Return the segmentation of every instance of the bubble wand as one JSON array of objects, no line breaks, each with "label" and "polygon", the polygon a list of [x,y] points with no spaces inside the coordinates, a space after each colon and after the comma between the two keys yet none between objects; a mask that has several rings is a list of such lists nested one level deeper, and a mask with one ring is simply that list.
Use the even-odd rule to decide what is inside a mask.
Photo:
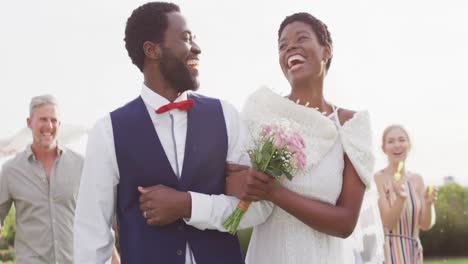
[{"label": "bubble wand", "polygon": [[401,170],[403,169],[404,163],[403,161],[400,161],[398,165],[397,169],[394,175],[394,179],[397,183],[400,180],[401,176]]}]

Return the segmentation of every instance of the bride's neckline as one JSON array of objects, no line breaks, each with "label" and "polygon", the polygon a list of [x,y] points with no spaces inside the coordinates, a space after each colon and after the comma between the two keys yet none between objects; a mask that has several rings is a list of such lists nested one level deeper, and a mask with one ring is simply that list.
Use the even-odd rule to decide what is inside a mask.
[{"label": "bride's neckline", "polygon": [[305,104],[301,104],[300,98],[295,101],[290,98],[288,97],[290,96],[284,96],[284,99],[286,99],[294,103],[299,106],[302,106],[307,108],[312,109],[321,114],[325,117],[329,118],[333,117],[338,110],[338,108],[334,105],[327,102],[327,104],[329,104],[332,109],[332,111],[328,113],[329,112],[323,111],[325,112],[320,111],[318,107],[314,107],[308,106],[311,104],[307,101],[306,100]]}]

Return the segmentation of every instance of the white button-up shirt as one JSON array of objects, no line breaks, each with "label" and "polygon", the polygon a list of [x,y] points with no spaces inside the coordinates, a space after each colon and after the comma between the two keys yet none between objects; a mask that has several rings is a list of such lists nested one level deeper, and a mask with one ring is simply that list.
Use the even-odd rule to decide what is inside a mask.
[{"label": "white button-up shirt", "polygon": [[[117,195],[117,186],[120,177],[116,157],[112,126],[109,114],[96,123],[89,135],[87,148],[76,211],[74,231],[74,249],[75,263],[85,264],[110,263],[114,238],[110,228],[115,215]],[[187,126],[187,112],[176,109],[157,115],[154,110],[171,102],[143,85],[141,92],[141,96],[146,106],[165,153],[176,175],[181,175],[184,157]],[[222,195],[212,195],[190,192],[192,201],[192,217],[185,222],[199,229],[217,229],[223,231],[222,223],[234,210],[239,200],[233,197]],[[246,128],[243,124],[236,109],[228,103],[221,101],[222,107],[227,129],[228,145],[227,162],[249,164],[246,148],[248,140],[248,133]],[[268,204],[253,203],[241,222],[240,227],[248,227],[262,222],[270,215],[272,207]],[[195,260],[188,244],[187,243],[186,258],[186,264],[195,264]],[[187,91],[178,97],[175,102],[187,100]]]}]

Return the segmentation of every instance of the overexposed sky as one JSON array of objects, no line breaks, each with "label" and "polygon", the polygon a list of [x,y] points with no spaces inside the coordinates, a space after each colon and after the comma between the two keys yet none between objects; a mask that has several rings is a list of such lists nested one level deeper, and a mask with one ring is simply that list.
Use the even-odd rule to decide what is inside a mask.
[{"label": "overexposed sky", "polygon": [[[468,168],[464,165],[468,143],[464,89],[468,89],[468,19],[466,15],[468,8],[466,1],[398,0],[388,2],[367,0],[345,1],[256,1],[252,0],[226,1],[177,1],[188,21],[202,50],[200,71],[201,77],[201,93],[229,100],[240,110],[247,95],[263,84],[283,94],[288,92],[289,87],[278,66],[277,49],[277,29],[285,16],[298,11],[309,12],[328,24],[334,43],[334,56],[325,87],[326,100],[343,107],[358,110],[367,109],[371,114],[376,146],[377,167],[381,168],[386,162],[379,149],[381,133],[386,124],[399,123],[407,127],[414,143],[408,165],[409,169],[420,173],[427,182],[441,183],[444,176],[452,175],[461,183],[468,185]],[[55,94],[61,103],[63,122],[91,127],[97,119],[139,95],[142,76],[127,56],[123,40],[125,23],[132,10],[145,1],[104,1],[28,0],[24,1],[1,1],[0,6],[0,118],[2,122],[0,138],[11,136],[25,125],[29,101],[32,96],[47,93]]]}]

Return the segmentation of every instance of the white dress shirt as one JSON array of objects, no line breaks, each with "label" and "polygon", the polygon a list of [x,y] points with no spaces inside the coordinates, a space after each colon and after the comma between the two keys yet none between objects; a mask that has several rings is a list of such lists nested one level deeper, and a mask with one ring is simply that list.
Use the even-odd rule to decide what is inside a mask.
[{"label": "white dress shirt", "polygon": [[[116,158],[112,126],[109,114],[96,123],[89,136],[80,188],[75,215],[74,234],[74,255],[75,263],[85,264],[110,263],[114,238],[111,227],[115,215],[117,196],[117,186],[120,177]],[[144,85],[141,91],[141,96],[146,106],[165,153],[176,175],[180,178],[184,157],[187,126],[187,112],[174,109],[162,114],[156,114],[155,110],[170,102]],[[239,200],[233,197],[222,195],[212,195],[190,192],[192,201],[192,218],[184,220],[189,224],[200,229],[215,229],[226,231],[222,226],[223,222],[236,207]],[[249,164],[246,148],[249,135],[236,109],[229,103],[221,101],[227,130],[228,144],[227,162]],[[270,203],[253,203],[241,222],[240,227],[248,227],[264,222],[273,209]],[[187,242],[186,259],[185,264],[196,264],[189,246]],[[187,100],[187,91],[178,97],[175,102]]]}]

